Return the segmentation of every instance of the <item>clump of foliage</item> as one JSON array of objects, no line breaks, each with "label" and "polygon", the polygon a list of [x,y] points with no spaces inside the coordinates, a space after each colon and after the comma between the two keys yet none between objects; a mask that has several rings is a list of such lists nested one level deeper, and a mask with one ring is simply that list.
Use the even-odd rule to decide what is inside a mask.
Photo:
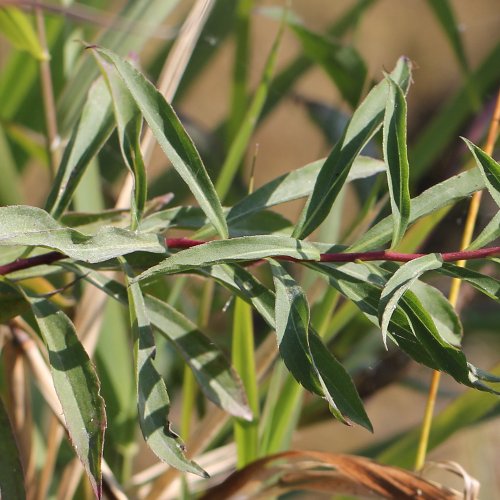
[{"label": "clump of foliage", "polygon": [[[14,6],[0,9],[0,29],[18,50],[13,51],[1,77],[3,176],[0,211],[2,399],[0,405],[0,491],[6,499],[71,491],[81,483],[80,495],[102,496],[103,482],[109,498],[134,494],[155,499],[170,487],[178,470],[208,478],[198,454],[233,442],[237,456],[221,467],[220,474],[241,469],[206,497],[223,498],[237,493],[242,484],[257,478],[260,489],[270,495],[305,489],[335,492],[374,493],[391,499],[424,491],[428,498],[455,498],[455,492],[383,463],[407,467],[418,446],[413,432],[368,454],[380,463],[362,457],[288,451],[292,431],[302,422],[325,418],[325,409],[340,422],[374,431],[352,372],[376,358],[387,371],[397,355],[447,374],[470,390],[448,407],[448,422],[464,404],[474,405],[478,411],[463,426],[487,417],[499,403],[490,397],[500,379],[470,363],[461,347],[463,327],[452,300],[422,277],[443,277],[463,281],[494,302],[500,298],[500,283],[486,267],[499,265],[499,210],[475,239],[456,252],[425,252],[418,249],[455,204],[485,190],[500,207],[500,167],[489,152],[464,139],[473,166],[411,197],[412,188],[462,125],[445,121],[460,109],[465,120],[500,79],[500,70],[485,72],[484,67],[498,52],[498,45],[475,73],[469,71],[447,2],[429,2],[450,39],[465,73],[465,86],[422,135],[408,158],[406,96],[412,84],[412,61],[402,56],[378,83],[367,87],[367,66],[354,47],[337,41],[375,1],[361,1],[334,24],[328,36],[309,31],[291,12],[262,11],[281,23],[257,90],[248,102],[243,60],[248,57],[248,29],[253,2],[216,2],[207,18],[208,2],[197,2],[159,72],[164,50],[149,70],[160,75],[157,89],[128,54],[141,49],[149,36],[136,26],[158,27],[176,2],[130,2],[120,16],[123,30],[107,29],[91,44],[73,42],[75,35],[59,15],[48,16],[46,34],[42,8],[35,5],[36,31],[28,14]],[[234,204],[225,204],[231,185],[236,185],[253,130],[312,64],[323,67],[352,111],[328,157],[283,175],[257,188],[231,193]],[[237,55],[230,115],[219,131],[228,143],[221,160],[199,151],[171,105],[180,71],[182,92],[218,48],[198,42],[212,33],[225,37],[235,22]],[[43,208],[21,204],[17,178],[31,157],[52,168],[53,180]],[[361,209],[348,235],[329,230],[342,216],[342,199],[348,184],[359,194]],[[301,43],[303,54],[275,77],[276,60],[283,29],[291,29]],[[147,446],[166,467],[141,474],[132,468],[138,426]],[[176,173],[148,184],[147,167],[156,140]],[[113,207],[102,195],[101,182],[113,185],[124,171],[129,176],[120,196],[130,208]],[[298,198],[307,200],[297,221],[291,221],[270,209]],[[170,422],[171,395],[182,400],[179,437]],[[218,339],[207,334],[212,316],[227,301]],[[436,446],[460,426],[446,428],[446,416],[435,422],[441,433],[423,447]],[[40,83],[44,113],[36,117],[30,112]],[[46,129],[47,149],[42,148],[34,131]],[[45,459],[37,461],[33,449],[36,434]],[[184,203],[182,186],[188,187],[195,204]],[[296,466],[295,482],[286,483],[291,467]],[[92,492],[79,480],[84,469]],[[186,476],[180,490],[190,495]],[[381,331],[374,345],[373,325]],[[39,434],[48,425],[48,439]],[[445,122],[448,130],[433,131]],[[195,488],[207,489],[202,479]],[[317,397],[304,400],[305,391]],[[355,355],[364,359],[356,368]]]}]

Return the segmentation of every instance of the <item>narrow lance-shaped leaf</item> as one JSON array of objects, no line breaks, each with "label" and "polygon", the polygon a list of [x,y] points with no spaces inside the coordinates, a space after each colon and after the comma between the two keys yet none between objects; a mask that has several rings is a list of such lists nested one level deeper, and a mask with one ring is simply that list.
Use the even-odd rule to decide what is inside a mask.
[{"label": "narrow lance-shaped leaf", "polygon": [[[232,415],[249,421],[252,416],[242,385],[241,381],[220,349],[192,322],[186,317],[166,303],[155,297],[147,294],[143,296],[148,318],[153,326],[168,340],[172,343],[192,370],[202,391],[208,399]],[[127,290],[122,284],[102,274],[74,264],[64,263],[64,267],[76,273],[93,285],[99,288],[123,305],[127,304]]]},{"label": "narrow lance-shaped leaf", "polygon": [[164,381],[156,369],[153,362],[156,352],[156,348],[153,334],[139,284],[130,282],[133,272],[126,262],[121,258],[127,281],[127,287],[131,325],[134,337],[134,351],[138,405],[139,421],[142,432],[147,444],[159,458],[175,468],[205,477],[209,477],[205,471],[185,456],[183,444],[178,435],[171,430],[169,419],[170,401]]},{"label": "narrow lance-shaped leaf", "polygon": [[[319,173],[313,191],[304,208],[294,231],[293,236],[301,239],[307,236],[319,226],[327,216],[346,179],[353,162],[362,149],[382,125],[388,88],[388,81],[384,80],[373,88],[354,113],[342,137],[336,145]],[[411,73],[411,65],[408,59],[401,57],[391,75],[392,79],[406,91],[409,85]]]},{"label": "narrow lance-shaped leaf", "polygon": [[387,167],[388,184],[394,225],[391,247],[395,247],[401,240],[409,223],[410,213],[409,170],[406,141],[406,102],[404,94],[400,87],[393,81],[391,77],[387,76],[388,89],[383,131],[383,145],[384,157]]},{"label": "narrow lance-shaped leaf", "polygon": [[347,424],[351,421],[355,422],[372,431],[372,427],[354,384],[348,373],[325,346],[317,334],[310,327],[309,305],[303,291],[278,262],[271,262],[276,292],[276,331],[281,356],[294,377],[307,389],[323,395],[329,403],[332,414],[343,423]]},{"label": "narrow lance-shaped leaf", "polygon": [[386,283],[382,291],[378,308],[378,314],[384,343],[387,348],[387,335],[390,321],[393,313],[399,301],[403,295],[424,272],[431,270],[436,269],[442,266],[443,262],[439,254],[430,254],[408,262],[401,266]]},{"label": "narrow lance-shaped leaf", "polygon": [[94,367],[78,338],[74,326],[68,317],[48,300],[18,288],[30,303],[36,321],[48,350],[50,368],[56,392],[61,403],[67,428],[72,445],[87,473],[95,495],[100,499],[102,494],[101,467],[106,419],[104,402],[99,393],[100,384]]},{"label": "narrow lance-shaped leaf", "polygon": [[142,280],[152,280],[161,275],[179,273],[191,269],[218,264],[260,259],[280,255],[299,259],[320,260],[320,251],[312,244],[284,236],[263,235],[261,236],[252,236],[213,241],[179,252],[169,257],[157,265],[152,267],[138,276],[135,281]]},{"label": "narrow lance-shaped leaf", "polygon": [[165,253],[165,248],[160,239],[157,235],[134,232],[110,226],[102,226],[95,235],[88,235],[74,229],[68,228],[59,223],[43,210],[35,207],[25,206],[0,207],[0,246],[37,246],[49,248],[60,252],[74,259],[92,263],[100,262],[133,252],[140,251],[155,253]]},{"label": "narrow lance-shaped leaf", "polygon": [[467,250],[474,250],[482,248],[492,241],[500,237],[500,211],[497,212],[486,226],[476,238],[467,248]]},{"label": "narrow lance-shaped leaf", "polygon": [[0,399],[0,498],[24,500],[26,496],[24,485],[24,475],[21,463],[19,451],[9,418],[1,398]]},{"label": "narrow lance-shaped leaf", "polygon": [[228,232],[221,204],[199,154],[194,145],[171,106],[157,89],[138,71],[129,63],[110,51],[99,47],[97,51],[112,62],[144,117],[156,139],[176,170],[186,183],[216,229],[221,237],[227,238]]},{"label": "narrow lance-shaped leaf", "polygon": [[500,164],[497,162],[481,149],[465,138],[462,138],[472,153],[485,181],[486,186],[489,192],[499,207],[500,207]]},{"label": "narrow lance-shaped leaf", "polygon": [[72,133],[69,142],[66,147],[45,207],[48,212],[56,218],[60,218],[65,209],[69,206],[73,195],[86,168],[90,161],[100,150],[109,137],[115,125],[113,118],[111,98],[103,78],[99,78],[91,86],[78,123]]},{"label": "narrow lance-shaped leaf", "polygon": [[[466,198],[475,192],[484,188],[485,184],[478,169],[473,169],[466,172],[459,174],[428,189],[418,196],[411,200],[411,207],[409,223],[411,224],[417,220],[446,206],[451,205],[462,199]],[[360,251],[365,251],[379,247],[391,239],[393,228],[393,219],[391,214],[380,221],[363,235],[356,243],[349,247],[349,251],[355,252]]]},{"label": "narrow lance-shaped leaf", "polygon": [[94,49],[92,52],[104,77],[111,95],[122,157],[134,180],[134,187],[131,196],[131,229],[136,229],[142,216],[147,198],[147,186],[146,173],[140,146],[140,139],[142,127],[142,116],[139,109],[130,94],[123,81],[118,75],[114,66],[105,61]]}]

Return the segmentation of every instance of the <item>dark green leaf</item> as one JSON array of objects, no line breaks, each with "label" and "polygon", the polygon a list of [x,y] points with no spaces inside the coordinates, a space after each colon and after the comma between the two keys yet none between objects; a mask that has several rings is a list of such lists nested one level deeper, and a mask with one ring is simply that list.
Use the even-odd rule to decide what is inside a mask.
[{"label": "dark green leaf", "polygon": [[[321,169],[312,192],[296,226],[293,236],[301,239],[307,236],[322,223],[330,211],[332,205],[346,180],[350,169],[356,157],[382,124],[388,89],[388,82],[384,80],[373,88],[354,113],[341,139],[334,148]],[[390,76],[405,90],[408,88],[411,76],[411,66],[409,60],[401,57]]]},{"label": "dark green leaf", "polygon": [[151,129],[156,139],[176,170],[189,187],[198,202],[222,238],[229,236],[221,204],[197,150],[171,106],[157,89],[139,72],[129,63],[107,49],[99,48],[96,50],[112,63],[128,89]]},{"label": "dark green leaf", "polygon": [[386,344],[386,338],[391,317],[399,301],[407,291],[421,275],[430,270],[436,269],[442,266],[443,262],[439,254],[430,254],[408,262],[401,266],[392,276],[387,282],[382,291],[378,308],[378,313],[384,344]]},{"label": "dark green leaf", "polygon": [[347,424],[351,420],[372,431],[372,427],[352,380],[341,364],[337,361],[318,336],[310,327],[309,307],[305,295],[302,290],[280,264],[272,261],[271,263],[276,292],[276,331],[281,357],[292,374],[304,387],[311,391],[324,396],[329,404],[333,415],[342,422]]},{"label": "dark green leaf", "polygon": [[410,216],[409,168],[406,144],[406,100],[403,91],[388,75],[387,80],[389,86],[385,111],[383,134],[383,142],[384,158],[387,165],[387,173],[389,190],[394,226],[391,247],[395,247],[401,240],[407,228]]},{"label": "dark green leaf", "polygon": [[104,402],[99,394],[100,386],[94,367],[78,338],[74,326],[68,317],[48,300],[34,295],[29,292],[24,293],[31,306],[36,321],[48,350],[50,367],[55,389],[61,404],[72,446],[87,472],[95,495],[100,499],[102,492],[101,467],[106,419]]}]

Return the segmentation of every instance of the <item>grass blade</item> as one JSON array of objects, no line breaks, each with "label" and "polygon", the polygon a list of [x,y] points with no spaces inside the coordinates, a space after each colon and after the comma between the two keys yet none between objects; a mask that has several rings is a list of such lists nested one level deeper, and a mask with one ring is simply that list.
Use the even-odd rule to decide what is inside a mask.
[{"label": "grass blade", "polygon": [[394,227],[391,247],[395,247],[403,237],[409,222],[410,214],[409,167],[406,146],[406,101],[404,93],[398,85],[388,76],[387,81],[389,86],[385,114],[383,132],[383,141],[384,159],[388,166],[387,175]]},{"label": "grass blade", "polygon": [[233,319],[232,354],[233,365],[241,377],[253,416],[252,422],[238,420],[234,420],[234,437],[237,449],[237,467],[241,468],[257,459],[258,454],[259,397],[254,352],[255,352],[253,323],[251,306],[237,296],[235,300]]},{"label": "grass blade", "polygon": [[156,139],[180,175],[189,187],[200,205],[222,238],[227,238],[228,232],[221,204],[199,154],[171,106],[151,83],[129,63],[110,51],[98,47],[96,50],[112,63],[128,89],[152,131]]},{"label": "grass blade", "polygon": [[26,14],[18,8],[8,6],[0,8],[0,31],[10,42],[16,49],[30,53],[36,60],[46,60],[48,57],[40,43],[34,28],[30,20]]},{"label": "grass blade", "polygon": [[[382,124],[388,88],[388,83],[384,80],[374,87],[354,113],[341,139],[334,148],[318,175],[314,188],[302,213],[294,231],[293,236],[301,239],[307,236],[322,223],[330,211],[331,207],[347,178],[350,168],[362,149]],[[411,64],[406,58],[400,58],[391,76],[400,86],[406,90],[409,84],[411,73]]]},{"label": "grass blade", "polygon": [[225,198],[242,160],[252,134],[256,126],[258,119],[266,100],[268,93],[277,58],[278,50],[284,30],[284,22],[282,22],[273,44],[265,65],[260,82],[246,114],[240,125],[223,164],[218,178],[216,184],[216,189],[221,199]]},{"label": "grass blade", "polygon": [[131,268],[123,261],[123,265],[127,278],[127,290],[129,305],[130,321],[134,337],[134,351],[139,420],[142,432],[147,444],[158,457],[172,466],[183,471],[190,472],[204,477],[208,477],[205,471],[185,456],[183,444],[179,437],[171,430],[168,418],[170,407],[170,401],[164,381],[156,369],[153,362],[156,350],[154,338],[150,323],[146,312],[146,308],[140,287],[138,283],[130,283],[133,276]]}]

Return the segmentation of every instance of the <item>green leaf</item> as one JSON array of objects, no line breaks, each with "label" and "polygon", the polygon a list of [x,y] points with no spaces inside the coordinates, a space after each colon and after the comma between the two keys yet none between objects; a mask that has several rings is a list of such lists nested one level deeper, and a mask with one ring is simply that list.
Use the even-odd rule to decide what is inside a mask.
[{"label": "green leaf", "polygon": [[[455,342],[455,334],[452,339],[447,331],[444,336],[438,330],[432,316],[413,291],[407,290],[406,294],[401,298],[392,315],[388,329],[392,340],[411,357],[416,361],[430,367],[450,374],[459,382],[465,385],[488,391],[493,391],[479,381],[474,368],[468,364],[462,351],[449,342]],[[308,263],[307,265],[327,275],[330,279],[330,283],[344,295],[355,303],[372,323],[378,324],[378,308],[381,292],[387,281],[381,268],[379,273],[373,264],[369,265],[348,264],[337,267],[329,265],[316,263]],[[439,308],[432,312],[438,313],[438,323],[443,321],[442,314],[449,315],[451,310]],[[452,330],[456,333],[456,326],[450,326]],[[445,323],[450,324],[450,320],[446,319]]]},{"label": "green leaf", "polygon": [[140,251],[155,253],[165,253],[165,248],[157,235],[134,232],[119,228],[107,226],[101,227],[95,235],[88,235],[73,229],[63,226],[42,209],[28,206],[13,206],[9,207],[0,207],[0,246],[39,246],[56,250],[74,259],[92,263],[100,262],[133,252]]},{"label": "green leaf", "polygon": [[[248,420],[252,417],[240,379],[233,369],[220,349],[192,322],[178,311],[163,301],[150,295],[143,295],[148,318],[151,323],[166,339],[172,343],[192,370],[199,385],[207,398],[232,415]],[[64,264],[64,267],[74,272],[124,305],[127,305],[127,292],[124,286],[100,273],[72,264]]]},{"label": "green leaf", "polygon": [[482,248],[492,241],[493,241],[500,237],[500,212],[497,212],[490,221],[487,225],[471,244],[467,248],[467,250],[474,250]]},{"label": "green leaf", "polygon": [[16,49],[28,52],[36,59],[41,60],[46,60],[50,57],[44,50],[39,41],[37,35],[29,18],[23,11],[15,7],[2,7],[0,10],[0,31]]},{"label": "green leaf", "polygon": [[9,418],[1,398],[0,399],[0,497],[7,499],[24,500],[26,496],[24,485],[24,475],[16,440],[12,430]]},{"label": "green leaf", "polygon": [[198,202],[222,238],[227,238],[228,231],[221,204],[199,154],[174,111],[159,91],[139,72],[129,63],[107,49],[97,48],[96,50],[112,63],[128,89],[161,147],[172,163],[174,167],[189,187]]},{"label": "green leaf", "polygon": [[[347,178],[349,171],[356,157],[382,124],[388,88],[388,81],[384,80],[373,88],[354,113],[341,139],[336,145],[321,169],[312,192],[296,226],[293,236],[301,239],[307,236],[323,222]],[[391,76],[405,91],[409,84],[411,73],[411,66],[409,60],[405,58],[400,58]]]},{"label": "green leaf", "polygon": [[0,126],[0,156],[2,159],[2,181],[0,184],[0,204],[5,205],[13,205],[21,202],[22,198],[20,190],[21,182],[19,173],[17,169],[13,155],[8,141],[3,126]]},{"label": "green leaf", "polygon": [[22,291],[31,306],[36,321],[48,350],[50,368],[56,392],[61,403],[71,443],[87,473],[95,495],[100,499],[102,494],[101,467],[106,419],[104,401],[99,394],[100,386],[94,367],[78,338],[74,326],[68,317],[48,300],[37,296],[28,291]]},{"label": "green leaf", "polygon": [[472,153],[477,164],[483,176],[486,187],[490,194],[500,208],[500,164],[483,151],[481,149],[465,138],[462,138]]},{"label": "green leaf", "polygon": [[406,100],[403,91],[388,75],[386,79],[389,86],[385,111],[383,134],[383,141],[384,159],[388,166],[387,173],[389,190],[394,226],[391,247],[395,247],[401,240],[407,228],[410,216],[409,168],[406,144]]},{"label": "green leaf", "polygon": [[494,300],[500,300],[500,281],[492,277],[488,276],[476,271],[449,263],[445,263],[442,268],[438,270],[442,274],[465,281],[481,292]]},{"label": "green leaf", "polygon": [[443,262],[439,254],[430,254],[408,262],[400,267],[387,282],[382,291],[378,308],[378,314],[384,343],[387,348],[387,343],[386,338],[391,317],[398,303],[408,289],[419,279],[421,275],[430,270],[436,269],[442,266]]},{"label": "green leaf", "polygon": [[45,207],[55,218],[60,218],[65,209],[69,206],[73,195],[89,163],[100,150],[109,137],[115,126],[113,118],[111,98],[103,78],[99,78],[91,86],[78,123],[74,129],[69,142],[66,147]]},{"label": "green leaf", "polygon": [[192,269],[216,264],[229,263],[252,260],[256,260],[267,257],[280,256],[285,256],[299,259],[320,260],[320,251],[312,244],[284,236],[263,235],[261,236],[252,236],[223,240],[211,241],[179,252],[169,257],[157,265],[152,267],[138,276],[136,281],[143,280],[150,281],[161,275],[180,273]]},{"label": "green leaf", "polygon": [[335,418],[346,424],[352,421],[372,431],[371,424],[367,416],[353,382],[349,375],[326,347],[318,336],[310,327],[309,307],[305,295],[302,290],[278,262],[271,261],[276,293],[276,333],[281,356],[287,367],[295,378],[307,389],[325,397]]},{"label": "green leaf", "polygon": [[359,102],[365,85],[367,73],[366,65],[359,53],[354,47],[342,44],[332,39],[313,32],[300,25],[295,22],[290,22],[293,31],[301,42],[303,51],[306,56],[322,67],[338,88],[342,96],[349,104],[354,109]]},{"label": "green leaf", "polygon": [[131,198],[131,229],[136,229],[142,216],[147,198],[147,183],[145,167],[140,147],[140,142],[142,127],[142,116],[139,109],[125,85],[114,67],[106,62],[96,51],[92,50],[106,83],[112,99],[115,118],[122,157],[134,180],[134,186]]},{"label": "green leaf", "polygon": [[185,448],[179,437],[171,430],[168,418],[170,410],[170,401],[164,381],[155,367],[153,362],[156,352],[156,348],[153,334],[149,320],[147,316],[146,308],[140,287],[138,283],[132,283],[133,273],[130,267],[123,260],[123,266],[127,279],[127,289],[129,305],[130,321],[134,337],[134,351],[139,420],[140,426],[144,437],[151,450],[162,460],[180,470],[193,473],[204,477],[208,477],[207,473],[195,463],[187,458],[184,453]]},{"label": "green leaf", "polygon": [[[410,218],[409,221],[410,224],[421,218],[446,206],[451,205],[463,199],[468,197],[475,192],[484,188],[484,182],[478,169],[473,169],[466,172],[459,174],[431,187],[418,196],[411,200]],[[349,247],[349,251],[355,252],[368,250],[377,248],[390,240],[393,229],[393,224],[392,215],[390,215],[380,221],[363,235],[356,243]]]}]

